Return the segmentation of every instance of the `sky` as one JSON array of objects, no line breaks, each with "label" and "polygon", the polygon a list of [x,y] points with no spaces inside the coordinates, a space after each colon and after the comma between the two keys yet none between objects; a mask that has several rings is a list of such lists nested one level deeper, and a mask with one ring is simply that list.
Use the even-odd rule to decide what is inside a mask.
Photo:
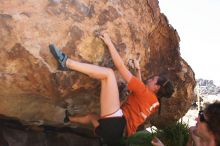
[{"label": "sky", "polygon": [[170,24],[176,29],[180,37],[180,52],[183,59],[186,60],[193,70],[195,74],[196,79],[201,78],[206,79],[213,80],[216,85],[220,85],[220,0],[159,0],[159,5],[162,13],[166,15],[168,19]]}]

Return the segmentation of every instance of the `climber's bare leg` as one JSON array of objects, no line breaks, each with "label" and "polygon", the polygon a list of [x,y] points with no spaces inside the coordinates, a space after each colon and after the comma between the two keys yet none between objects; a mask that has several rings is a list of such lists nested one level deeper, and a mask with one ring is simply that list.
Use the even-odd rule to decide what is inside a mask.
[{"label": "climber's bare leg", "polygon": [[[81,63],[70,59],[60,50],[55,45],[51,44],[49,47],[52,54],[58,62],[62,69],[67,68],[81,72],[88,75],[101,81],[101,92],[100,96],[101,112],[100,116],[105,116],[113,113],[117,111],[120,107],[119,95],[118,90],[116,79],[114,73],[112,70],[113,69],[98,66],[90,64],[85,63]],[[86,121],[91,121],[92,118],[93,120],[93,116],[86,116],[83,121],[77,120],[83,123],[89,123]]]},{"label": "climber's bare leg", "polygon": [[69,117],[69,120],[74,123],[78,123],[86,125],[91,124],[94,126],[92,127],[97,127],[99,125],[98,118],[99,120],[99,116],[95,114],[87,114],[89,115],[81,116],[75,116]]},{"label": "climber's bare leg", "polygon": [[113,71],[111,69],[110,72],[108,76],[109,77],[104,80],[101,80],[101,91],[100,98],[101,112],[100,116],[103,117],[113,113],[119,110],[120,106],[119,93],[116,79]]},{"label": "climber's bare leg", "polygon": [[120,104],[118,88],[116,79],[113,71],[111,70],[113,69],[98,66],[90,64],[85,63],[81,63],[70,59],[67,59],[66,64],[67,67],[73,70],[75,70],[83,73],[88,75],[101,81],[101,92],[100,96],[101,112],[100,116],[102,117],[103,116],[108,115],[115,112],[116,111],[120,108]]}]

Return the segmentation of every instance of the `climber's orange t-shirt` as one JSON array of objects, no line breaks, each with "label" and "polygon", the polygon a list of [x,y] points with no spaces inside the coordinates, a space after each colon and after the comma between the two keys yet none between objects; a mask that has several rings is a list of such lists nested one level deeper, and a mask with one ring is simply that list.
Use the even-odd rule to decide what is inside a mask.
[{"label": "climber's orange t-shirt", "polygon": [[146,86],[143,82],[139,81],[136,77],[133,76],[129,82],[128,85],[128,89],[132,91],[131,95],[128,96],[126,101],[123,104],[121,108],[125,117],[126,121],[126,124],[127,136],[130,136],[134,134],[139,125],[143,123],[147,117],[153,113],[158,109],[159,105],[159,104],[158,100],[156,96],[153,92],[149,90],[148,86]]}]

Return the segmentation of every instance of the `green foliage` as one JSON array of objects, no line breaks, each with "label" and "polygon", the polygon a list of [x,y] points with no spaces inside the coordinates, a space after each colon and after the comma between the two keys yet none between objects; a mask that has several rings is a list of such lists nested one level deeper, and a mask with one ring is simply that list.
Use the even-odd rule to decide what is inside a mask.
[{"label": "green foliage", "polygon": [[220,140],[217,140],[217,146],[220,146]]},{"label": "green foliage", "polygon": [[186,146],[188,139],[189,135],[188,130],[189,128],[187,124],[183,123],[181,122],[183,121],[179,122],[172,126],[170,126],[162,130],[157,130],[157,134],[156,134],[159,139],[165,144],[163,145],[170,146]]},{"label": "green foliage", "polygon": [[151,141],[154,136],[153,134],[146,131],[140,131],[130,137],[126,139],[124,139],[124,144],[125,142],[126,146],[152,146]]},{"label": "green foliage", "polygon": [[154,132],[150,133],[146,131],[140,131],[135,134],[132,136],[122,140],[122,145],[131,146],[152,146],[151,142],[153,138],[154,137],[156,136],[157,137],[163,142],[165,146],[186,146],[187,141],[189,136],[188,129],[189,128],[187,124],[183,123],[182,122],[178,122],[174,125],[173,125],[161,130],[154,130]]}]

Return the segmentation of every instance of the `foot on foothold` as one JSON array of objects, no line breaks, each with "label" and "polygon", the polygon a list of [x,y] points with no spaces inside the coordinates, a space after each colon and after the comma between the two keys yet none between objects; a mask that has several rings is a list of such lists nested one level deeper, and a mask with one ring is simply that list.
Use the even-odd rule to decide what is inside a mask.
[{"label": "foot on foothold", "polygon": [[65,109],[65,112],[64,123],[68,123],[70,120],[69,121],[70,114],[67,109],[66,111]]},{"label": "foot on foothold", "polygon": [[50,44],[49,47],[51,52],[55,58],[58,62],[60,67],[58,68],[61,70],[68,70],[66,66],[66,62],[68,58],[68,56],[59,49],[53,44]]}]

